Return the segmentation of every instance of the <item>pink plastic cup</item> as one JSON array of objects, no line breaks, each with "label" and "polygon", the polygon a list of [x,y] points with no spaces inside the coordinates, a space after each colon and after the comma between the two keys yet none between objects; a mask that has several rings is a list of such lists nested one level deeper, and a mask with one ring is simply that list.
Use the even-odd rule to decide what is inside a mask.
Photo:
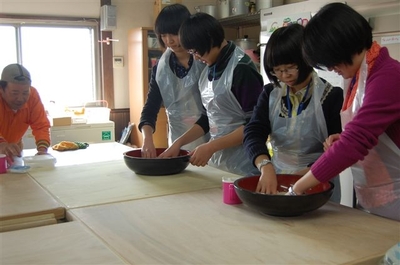
[{"label": "pink plastic cup", "polygon": [[240,199],[237,195],[234,186],[233,182],[234,184],[235,179],[227,177],[223,177],[222,179],[222,183],[223,187],[222,186],[223,194],[223,202],[226,204],[238,204],[242,203]]},{"label": "pink plastic cup", "polygon": [[5,154],[0,154],[0,174],[7,173],[7,158]]}]

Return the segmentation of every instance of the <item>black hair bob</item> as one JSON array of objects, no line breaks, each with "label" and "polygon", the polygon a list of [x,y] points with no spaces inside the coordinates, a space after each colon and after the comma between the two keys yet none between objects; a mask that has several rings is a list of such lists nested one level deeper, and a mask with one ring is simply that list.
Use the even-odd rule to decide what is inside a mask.
[{"label": "black hair bob", "polygon": [[158,41],[162,48],[167,48],[161,37],[162,34],[167,34],[178,35],[179,29],[182,23],[185,19],[189,18],[191,14],[187,7],[181,4],[172,4],[163,8],[157,17],[155,23],[155,32],[157,36]]},{"label": "black hair bob", "polygon": [[188,50],[191,49],[195,50],[201,56],[209,52],[214,47],[220,47],[225,38],[224,31],[222,26],[217,19],[210,15],[206,13],[198,12],[186,20],[181,26],[179,33],[180,42],[183,47]]},{"label": "black hair bob", "polygon": [[298,68],[298,75],[297,84],[302,83],[314,69],[304,60],[302,53],[302,43],[304,28],[301,24],[291,24],[288,26],[279,28],[274,31],[267,42],[264,57],[264,68],[268,77],[276,86],[281,87],[278,78],[270,73],[276,66],[288,64],[295,64]]},{"label": "black hair bob", "polygon": [[368,50],[372,45],[372,29],[368,22],[364,17],[349,6],[343,3],[332,3],[324,6],[312,17],[305,28],[303,50],[304,57],[310,65],[319,69],[331,68],[342,63],[349,65],[353,64],[352,59],[354,55],[359,54],[365,49]]}]

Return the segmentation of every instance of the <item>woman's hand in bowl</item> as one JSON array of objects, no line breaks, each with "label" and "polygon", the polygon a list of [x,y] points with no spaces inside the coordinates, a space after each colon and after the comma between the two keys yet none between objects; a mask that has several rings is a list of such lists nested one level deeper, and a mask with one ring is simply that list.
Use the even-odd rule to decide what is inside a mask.
[{"label": "woman's hand in bowl", "polygon": [[160,158],[164,158],[173,157],[177,157],[179,155],[180,151],[180,147],[176,145],[173,144],[157,157]]},{"label": "woman's hand in bowl", "polygon": [[261,174],[257,185],[256,192],[264,194],[276,194],[277,192],[277,179],[275,171],[272,165],[273,164],[269,164],[264,166],[261,168]]}]

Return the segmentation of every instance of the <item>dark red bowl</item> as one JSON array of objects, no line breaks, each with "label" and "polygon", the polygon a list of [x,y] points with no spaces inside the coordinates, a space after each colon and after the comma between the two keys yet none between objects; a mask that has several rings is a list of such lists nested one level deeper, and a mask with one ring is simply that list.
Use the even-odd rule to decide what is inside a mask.
[{"label": "dark red bowl", "polygon": [[[124,153],[124,161],[128,168],[135,172],[136,174],[156,176],[177,174],[183,171],[189,164],[189,151],[185,150],[180,150],[178,157],[168,158],[145,158],[141,157],[141,149],[139,148]],[[166,148],[156,148],[157,156],[164,152]]]},{"label": "dark red bowl", "polygon": [[[267,194],[263,194],[255,192],[257,185],[260,176],[251,176],[237,179],[234,183],[234,186],[237,194],[244,204],[255,210],[268,215],[279,216],[298,216],[308,212],[314,211],[324,205],[330,198],[333,192],[334,184],[330,182],[325,183],[321,183],[314,187],[306,191],[305,195],[289,196],[282,194],[271,195]],[[283,192],[287,191],[287,188],[294,184],[302,176],[294,175],[287,175],[282,174],[277,175],[278,187],[278,192]]]}]

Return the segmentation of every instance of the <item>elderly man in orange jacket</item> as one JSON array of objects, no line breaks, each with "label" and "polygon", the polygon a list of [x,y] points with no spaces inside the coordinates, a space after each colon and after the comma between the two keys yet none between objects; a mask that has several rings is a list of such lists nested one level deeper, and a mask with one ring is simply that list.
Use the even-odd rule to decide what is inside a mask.
[{"label": "elderly man in orange jacket", "polygon": [[50,124],[44,106],[36,89],[31,86],[31,79],[30,74],[26,68],[19,64],[10,64],[4,68],[1,76],[0,85],[0,153],[6,154],[9,161],[13,161],[13,156],[20,156],[23,148],[22,138],[30,125],[34,136],[37,148],[37,154],[47,154],[48,147],[50,146]]}]

